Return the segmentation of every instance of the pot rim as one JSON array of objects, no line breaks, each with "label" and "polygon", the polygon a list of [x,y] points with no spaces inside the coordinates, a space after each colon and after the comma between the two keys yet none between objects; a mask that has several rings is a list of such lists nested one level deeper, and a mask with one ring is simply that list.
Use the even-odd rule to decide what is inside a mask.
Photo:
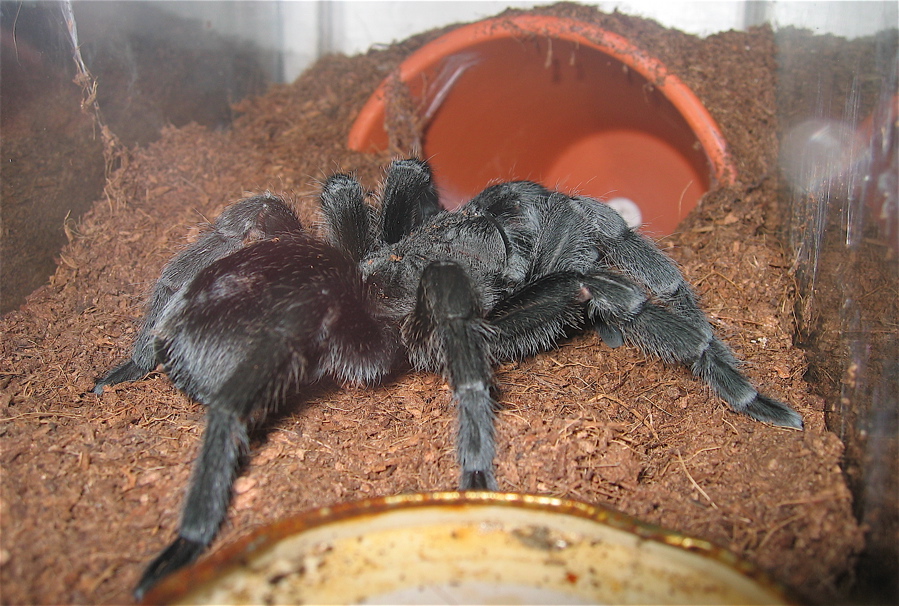
[{"label": "pot rim", "polygon": [[446,491],[440,492],[400,494],[339,503],[314,509],[259,527],[193,565],[178,571],[163,580],[144,597],[143,604],[169,603],[184,595],[197,585],[211,581],[228,569],[246,562],[285,539],[315,529],[361,517],[442,507],[466,508],[497,507],[539,512],[575,517],[631,534],[640,539],[682,549],[726,567],[757,584],[761,588],[781,598],[783,603],[798,603],[792,592],[755,565],[732,552],[709,541],[689,536],[644,522],[606,506],[544,495],[482,491]]},{"label": "pot rim", "polygon": [[[733,185],[736,181],[737,172],[725,138],[715,120],[693,91],[678,77],[670,72],[662,62],[637,46],[625,37],[589,23],[570,18],[529,14],[496,17],[461,26],[433,40],[412,53],[400,64],[395,72],[404,83],[411,83],[418,74],[425,73],[442,59],[467,50],[473,45],[486,41],[539,36],[564,40],[604,53],[637,72],[662,93],[682,116],[700,143],[711,165],[713,180],[720,185]],[[388,77],[383,80],[360,111],[351,128],[348,139],[348,147],[355,151],[371,150],[370,135],[383,127]]]}]

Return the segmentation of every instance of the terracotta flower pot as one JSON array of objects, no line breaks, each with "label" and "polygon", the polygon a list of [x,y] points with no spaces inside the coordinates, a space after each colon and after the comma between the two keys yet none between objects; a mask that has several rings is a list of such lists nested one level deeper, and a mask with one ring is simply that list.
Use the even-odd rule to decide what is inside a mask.
[{"label": "terracotta flower pot", "polygon": [[[578,20],[532,15],[493,18],[456,29],[420,48],[400,65],[398,75],[418,104],[419,119],[423,121],[422,154],[431,161],[444,205],[452,208],[471,197],[493,180],[532,179],[551,187],[605,199],[627,198],[639,205],[645,230],[658,235],[670,233],[713,183],[733,183],[735,170],[719,127],[692,91],[658,61],[623,37]],[[383,150],[389,145],[384,123],[388,83],[386,79],[364,106],[351,130],[348,147],[360,151]]]}]

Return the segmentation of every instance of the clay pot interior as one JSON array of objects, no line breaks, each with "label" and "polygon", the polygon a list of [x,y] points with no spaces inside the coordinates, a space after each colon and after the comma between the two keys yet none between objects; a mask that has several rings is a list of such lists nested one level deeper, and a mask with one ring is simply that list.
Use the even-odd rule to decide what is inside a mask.
[{"label": "clay pot interior", "polygon": [[[526,178],[569,193],[575,192],[603,199],[626,198],[638,204],[644,230],[656,236],[671,233],[713,183],[732,180],[735,173],[717,125],[692,92],[660,64],[621,37],[575,20],[529,16],[482,21],[450,32],[413,53],[400,67],[400,77],[418,103],[423,120],[422,155],[431,161],[444,206],[454,208],[494,181]],[[363,108],[350,134],[349,147],[361,151],[386,148],[389,142],[384,128],[386,81]]]}]

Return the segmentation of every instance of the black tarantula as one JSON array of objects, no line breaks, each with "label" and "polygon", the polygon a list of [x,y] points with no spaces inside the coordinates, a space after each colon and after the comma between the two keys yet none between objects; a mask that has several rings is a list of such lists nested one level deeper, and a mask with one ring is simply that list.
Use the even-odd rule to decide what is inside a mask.
[{"label": "black tarantula", "polygon": [[460,488],[494,490],[494,400],[492,396],[492,364],[549,350],[570,328],[593,327],[609,347],[631,343],[666,361],[684,363],[738,412],[775,425],[802,428],[802,417],[785,404],[760,394],[739,371],[737,358],[714,334],[692,291],[673,262],[645,237],[630,229],[615,211],[591,198],[564,195],[526,180],[492,185],[455,212],[441,210],[428,164],[412,158],[390,164],[378,209],[365,203],[366,193],[355,179],[342,173],[327,178],[320,193],[326,241],[309,234],[283,200],[267,192],[228,206],[209,231],[169,262],[155,286],[131,357],[96,383],[96,394],[106,385],[140,379],[160,362],[176,386],[208,409],[203,444],[192,474],[177,539],[150,564],[134,593],[139,597],[165,575],[193,561],[212,540],[225,516],[241,452],[247,448],[248,424],[279,404],[288,392],[327,376],[340,382],[373,383],[407,359],[413,368],[441,373],[449,383],[458,411],[457,455],[461,468]]}]

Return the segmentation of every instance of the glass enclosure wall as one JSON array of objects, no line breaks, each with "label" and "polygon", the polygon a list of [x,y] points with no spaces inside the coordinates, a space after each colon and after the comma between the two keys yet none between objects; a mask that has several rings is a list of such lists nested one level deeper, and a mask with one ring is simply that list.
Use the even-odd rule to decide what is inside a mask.
[{"label": "glass enclosure wall", "polygon": [[858,567],[860,587],[888,589],[894,602],[899,596],[899,482],[897,437],[899,430],[899,215],[898,145],[897,42],[895,3],[815,3],[817,24],[847,19],[846,5],[866,5],[870,17],[882,13],[881,30],[871,35],[846,38],[793,27],[778,28],[779,76],[779,118],[783,134],[780,157],[786,205],[786,241],[794,256],[795,271],[801,296],[796,312],[800,330],[795,342],[808,351],[811,383],[825,397],[828,428],[838,434],[846,446],[844,468],[855,498],[856,516],[871,529],[863,562]]},{"label": "glass enclosure wall", "polygon": [[[56,265],[70,225],[102,195],[105,179],[104,147],[144,145],[155,140],[166,125],[181,126],[193,121],[214,128],[227,127],[232,117],[232,104],[248,95],[262,92],[279,73],[280,50],[271,46],[262,47],[245,38],[220,34],[200,19],[186,19],[167,11],[157,2],[17,2],[6,0],[0,3],[2,34],[2,86],[0,92],[0,127],[2,131],[0,175],[3,226],[0,313],[17,308],[31,291],[46,282]],[[88,90],[76,81],[79,69],[73,58],[73,44],[79,48],[83,64],[98,86]],[[270,12],[275,3],[259,3],[256,13]],[[93,121],[95,109],[107,131]],[[265,21],[274,22],[274,14],[268,14]]]},{"label": "glass enclosure wall", "polygon": [[[894,602],[899,601],[899,341],[899,142],[897,2],[692,2],[627,2],[599,3],[601,8],[656,18],[675,28],[684,24],[665,21],[665,16],[704,15],[693,34],[767,23],[775,28],[779,50],[778,119],[781,129],[780,177],[784,212],[784,244],[791,252],[801,299],[795,310],[799,327],[795,343],[808,351],[810,381],[826,400],[828,426],[845,442],[845,471],[854,493],[857,517],[870,528],[866,555],[858,570],[859,586],[888,592]],[[228,128],[236,101],[296,74],[323,52],[356,52],[372,42],[387,43],[433,27],[437,14],[448,23],[499,13],[503,3],[430,3],[428,8],[359,2],[22,2],[0,1],[2,84],[0,91],[0,178],[3,226],[0,313],[15,309],[61,263],[70,262],[60,252],[81,213],[102,196],[108,164],[110,146],[144,145],[158,138],[162,128],[196,122],[214,128]],[[73,43],[98,86],[78,86]],[[406,31],[369,30],[370,10]],[[459,6],[482,11],[455,17],[446,11]],[[81,107],[99,107],[99,123]]]}]

